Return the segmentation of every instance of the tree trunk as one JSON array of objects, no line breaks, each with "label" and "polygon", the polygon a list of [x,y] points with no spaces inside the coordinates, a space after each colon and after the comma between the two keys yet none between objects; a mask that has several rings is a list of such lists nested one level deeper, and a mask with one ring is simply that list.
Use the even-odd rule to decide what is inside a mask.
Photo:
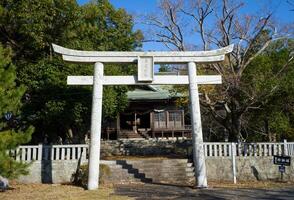
[{"label": "tree trunk", "polygon": [[264,126],[265,132],[267,136],[267,140],[270,142],[272,142],[272,135],[269,129],[269,125],[268,120],[266,117],[264,120]]},{"label": "tree trunk", "polygon": [[231,127],[230,136],[229,138],[231,142],[241,142],[243,138],[241,134],[241,121],[242,115],[238,115],[235,110],[232,109],[231,116]]}]

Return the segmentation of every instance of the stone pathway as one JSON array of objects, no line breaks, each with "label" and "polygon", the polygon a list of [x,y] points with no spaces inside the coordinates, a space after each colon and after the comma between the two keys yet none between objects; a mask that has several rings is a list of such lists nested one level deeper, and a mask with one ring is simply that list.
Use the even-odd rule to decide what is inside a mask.
[{"label": "stone pathway", "polygon": [[264,199],[290,200],[294,200],[294,186],[292,187],[270,189],[236,189],[224,188],[198,189],[193,189],[189,187],[173,186],[169,185],[157,184],[139,184],[137,185],[115,185],[115,195],[121,195],[131,197],[137,200],[171,200],[169,199],[178,200],[202,199],[205,200],[222,200],[226,199],[230,200],[253,199]]}]

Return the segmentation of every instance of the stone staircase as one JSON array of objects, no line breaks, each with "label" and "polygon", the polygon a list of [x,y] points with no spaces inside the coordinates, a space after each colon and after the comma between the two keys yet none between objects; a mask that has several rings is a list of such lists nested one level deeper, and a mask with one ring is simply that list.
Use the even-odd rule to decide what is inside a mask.
[{"label": "stone staircase", "polygon": [[149,133],[148,135],[149,130],[138,130],[138,132],[141,136],[141,137],[145,139],[149,139],[150,138]]},{"label": "stone staircase", "polygon": [[129,130],[121,130],[121,132],[119,134],[119,138],[122,139],[130,139],[130,138],[134,139],[141,138],[139,139],[144,139],[144,137],[140,134],[137,132],[136,132]]},{"label": "stone staircase", "polygon": [[122,166],[117,164],[116,161],[101,161],[101,164],[106,164],[110,169],[110,175],[103,177],[103,181],[106,183],[135,183],[142,182],[140,178],[135,177],[135,175],[128,172],[130,171],[127,170],[122,168]]},{"label": "stone staircase", "polygon": [[108,161],[104,161],[101,163],[108,165],[111,171],[111,175],[105,178],[105,182],[116,183],[156,183],[161,184],[184,185],[194,185],[195,181],[194,174],[194,169],[193,164],[186,159],[142,159],[138,160],[126,160]]},{"label": "stone staircase", "polygon": [[147,140],[151,138],[149,134],[151,131],[151,129],[149,128],[138,128],[138,130],[137,130],[140,135],[145,139],[147,139]]},{"label": "stone staircase", "polygon": [[138,129],[137,131],[131,130],[121,130],[119,134],[119,138],[122,139],[149,139],[150,137],[148,133],[151,130],[149,129]]}]

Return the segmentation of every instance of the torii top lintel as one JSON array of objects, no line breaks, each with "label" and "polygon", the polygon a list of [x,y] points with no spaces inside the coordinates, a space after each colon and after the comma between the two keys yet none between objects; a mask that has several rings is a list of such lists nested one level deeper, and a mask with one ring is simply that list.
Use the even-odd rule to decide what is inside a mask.
[{"label": "torii top lintel", "polygon": [[112,51],[88,51],[76,50],[65,48],[55,44],[52,44],[54,51],[62,55],[63,60],[71,62],[94,63],[98,62],[105,63],[134,63],[138,62],[138,57],[152,57],[154,63],[186,63],[190,62],[203,63],[222,62],[225,58],[225,54],[232,52],[234,46],[233,44],[219,49],[207,51],[158,51],[138,52]]}]

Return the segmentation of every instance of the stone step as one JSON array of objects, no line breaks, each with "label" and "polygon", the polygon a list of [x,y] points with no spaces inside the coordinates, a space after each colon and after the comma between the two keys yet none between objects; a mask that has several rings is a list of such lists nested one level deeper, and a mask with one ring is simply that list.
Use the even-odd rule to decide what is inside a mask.
[{"label": "stone step", "polygon": [[114,173],[111,174],[107,177],[111,178],[114,177],[112,178],[123,179],[136,179],[134,175],[133,174],[129,174],[125,173],[127,174],[121,173],[112,174]]},{"label": "stone step", "polygon": [[168,169],[187,168],[187,165],[186,164],[178,163],[171,164],[157,163],[151,164],[153,163],[145,163],[147,164],[141,163],[128,163],[128,164],[133,166],[135,168],[151,168],[155,169],[168,168],[166,167],[170,168]]},{"label": "stone step", "polygon": [[193,177],[195,175],[194,172],[178,172],[174,173],[168,172],[150,172],[142,170],[138,171],[143,174],[145,174],[146,177],[159,177],[157,176],[164,177]]},{"label": "stone step", "polygon": [[193,167],[194,169],[194,164],[190,162],[188,162],[187,165],[187,167]]},{"label": "stone step", "polygon": [[134,179],[134,180],[138,178],[135,178],[133,174],[125,174],[122,173],[118,174],[112,174],[107,177],[113,178],[112,177],[114,178],[123,180],[128,179]]},{"label": "stone step", "polygon": [[181,170],[175,171],[162,171],[158,169],[159,170],[153,170],[153,171],[149,169],[139,169],[139,172],[149,175],[150,174],[157,174],[161,175],[161,174],[165,175],[167,174],[171,176],[181,174],[179,175],[183,175],[190,176],[192,174],[193,176],[194,172],[192,171],[185,171]]},{"label": "stone step", "polygon": [[122,169],[122,166],[120,165],[115,164],[111,165],[108,165],[110,169]]},{"label": "stone step", "polygon": [[185,181],[177,181],[179,182],[175,181],[171,182],[172,181],[157,181],[153,183],[165,184],[169,184],[183,186],[183,185],[188,186],[194,186],[195,184],[195,182]]},{"label": "stone step", "polygon": [[112,183],[140,183],[143,182],[139,179],[133,178],[129,177],[131,178],[121,177],[110,177],[106,179],[105,182]]},{"label": "stone step", "polygon": [[192,168],[187,168],[184,166],[172,167],[164,168],[161,166],[152,167],[148,166],[132,166],[133,169],[145,170],[150,172],[154,171],[169,172],[176,172],[181,171],[190,172],[195,170]]},{"label": "stone step", "polygon": [[131,164],[136,163],[141,163],[148,164],[146,163],[159,164],[185,164],[189,163],[187,159],[148,159],[144,160],[126,160],[127,162]]},{"label": "stone step", "polygon": [[129,182],[166,182],[174,184],[191,184],[195,182],[194,173],[194,168],[192,167],[192,163],[188,163],[186,159],[181,159],[159,160],[155,159],[153,160],[129,160],[107,161],[103,161],[102,164],[107,164],[110,168],[111,174],[108,178],[108,182],[120,182],[124,183]]},{"label": "stone step", "polygon": [[194,174],[194,169],[188,168],[186,168],[184,172],[183,170],[182,172],[183,168],[173,169],[161,169],[143,168],[135,168],[125,169],[121,167],[123,166],[115,165],[117,166],[112,166],[110,167],[111,171],[118,173],[118,172],[123,171],[127,172],[128,173],[154,173],[167,174],[171,175],[176,174]]},{"label": "stone step", "polygon": [[139,169],[140,171],[151,172],[156,171],[164,173],[169,173],[186,172],[194,172],[194,168],[179,167],[175,168],[162,168],[158,167],[156,168],[142,167],[138,167],[134,166],[135,169]]},{"label": "stone step", "polygon": [[145,177],[145,174],[133,174],[128,172],[127,170],[121,169],[121,171],[117,170],[113,170],[111,171],[111,175],[106,179],[109,180],[119,180],[121,182],[129,182],[127,181],[136,182],[151,182],[152,180]]},{"label": "stone step", "polygon": [[189,162],[182,160],[184,161],[180,160],[173,160],[175,161],[169,160],[170,161],[166,160],[162,160],[158,159],[155,160],[147,159],[144,161],[129,160],[125,160],[129,163],[141,163],[150,164],[148,163],[157,164],[163,164],[172,165],[176,164],[180,165],[178,164],[187,165],[188,163]]},{"label": "stone step", "polygon": [[166,179],[157,178],[152,180],[154,181],[152,182],[161,182],[176,183],[190,183],[193,181],[187,178],[185,180],[184,178],[180,179],[164,178]]},{"label": "stone step", "polygon": [[120,134],[120,136],[118,137],[123,138],[144,138],[139,134],[135,134],[132,133],[128,134]]},{"label": "stone step", "polygon": [[170,173],[161,173],[151,174],[140,172],[131,173],[126,171],[119,172],[113,171],[112,170],[112,174],[118,178],[123,179],[125,178],[123,177],[128,177],[132,179],[138,179],[136,180],[143,179],[148,179],[167,180],[187,180],[194,177],[194,173],[189,174],[181,173],[176,174]]},{"label": "stone step", "polygon": [[[158,167],[163,168],[179,168],[177,167],[184,168],[182,167],[187,168],[191,168],[191,166],[187,166],[187,164],[183,163],[175,163],[171,164],[161,163],[144,163],[146,164],[142,163],[127,163],[130,165],[134,166],[143,167],[158,168]],[[193,166],[192,168],[194,168]]]},{"label": "stone step", "polygon": [[138,181],[145,182],[151,182],[152,180],[143,173],[141,173],[137,170],[133,170],[121,169],[124,171],[117,171],[113,170],[112,173],[115,175],[119,176],[123,176],[127,177],[129,176],[134,178],[138,180]]}]

